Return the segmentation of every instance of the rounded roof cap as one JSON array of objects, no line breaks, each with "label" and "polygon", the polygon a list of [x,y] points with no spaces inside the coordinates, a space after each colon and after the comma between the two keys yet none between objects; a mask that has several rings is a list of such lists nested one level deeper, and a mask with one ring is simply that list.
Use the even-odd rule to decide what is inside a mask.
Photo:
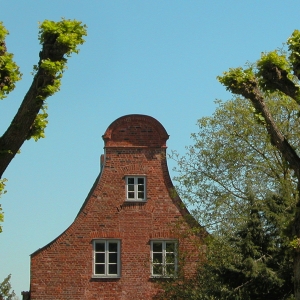
[{"label": "rounded roof cap", "polygon": [[160,122],[158,122],[155,118],[145,115],[133,114],[131,115],[126,115],[119,118],[110,124],[103,136],[105,143],[105,147],[166,147],[166,142],[169,137],[165,129]]}]

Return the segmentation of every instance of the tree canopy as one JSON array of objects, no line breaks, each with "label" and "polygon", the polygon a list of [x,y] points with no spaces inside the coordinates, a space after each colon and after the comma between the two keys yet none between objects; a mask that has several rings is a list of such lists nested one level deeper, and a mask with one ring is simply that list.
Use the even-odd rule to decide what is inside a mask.
[{"label": "tree canopy", "polygon": [[[290,240],[288,244],[293,251],[293,272],[294,292],[296,299],[300,299],[300,202],[299,198],[300,186],[299,124],[300,85],[300,31],[295,30],[287,42],[287,50],[282,49],[263,53],[258,61],[245,67],[232,68],[217,79],[240,100],[240,108],[229,118],[223,110],[221,115],[215,114],[213,119],[202,119],[199,124],[201,133],[193,136],[196,140],[195,146],[190,147],[186,158],[179,158],[179,167],[186,169],[178,175],[178,179],[181,183],[180,187],[183,194],[194,206],[200,201],[194,212],[212,229],[216,232],[225,234],[233,232],[237,235],[236,229],[243,216],[247,216],[246,195],[254,195],[255,202],[263,203],[274,196],[290,201],[289,209],[293,211],[289,219],[289,224],[284,224],[286,237]],[[231,107],[232,101],[225,104],[227,112],[232,113]],[[252,123],[248,121],[251,115]],[[265,211],[261,210],[260,215]]]},{"label": "tree canopy", "polygon": [[[196,299],[292,299],[293,272],[290,246],[291,226],[290,222],[294,218],[297,200],[297,179],[277,148],[273,146],[260,118],[250,103],[238,96],[229,101],[217,101],[217,108],[212,116],[201,118],[198,122],[199,132],[192,134],[193,145],[188,147],[185,157],[174,153],[173,157],[178,161],[177,173],[178,191],[189,206],[201,225],[205,226],[210,233],[207,243],[207,262],[199,267],[199,271],[196,278],[179,278],[176,283],[168,284],[164,287],[169,299],[187,298]],[[298,146],[300,133],[298,111],[298,105],[291,99],[272,92],[265,100],[283,132]]]},{"label": "tree canopy", "polygon": [[[278,149],[271,144],[268,134],[250,103],[241,98],[237,97],[227,102],[217,101],[217,109],[211,117],[205,117],[198,120],[198,132],[192,134],[193,144],[187,148],[186,156],[180,156],[174,152],[172,157],[177,160],[178,166],[175,179],[178,183],[177,190],[188,203],[199,222],[211,232],[217,230],[222,231],[228,229],[240,222],[249,192],[255,195],[255,199],[263,201],[268,195],[286,191],[285,195],[290,198],[290,202],[294,204],[297,191],[297,183],[294,174]],[[298,138],[300,131],[298,113],[298,105],[288,97],[283,97],[275,93],[266,100],[275,118],[279,123],[280,128],[290,140],[294,142],[294,146],[298,147],[300,142]]]},{"label": "tree canopy", "polygon": [[[282,51],[278,50],[262,53],[261,57],[256,63],[245,68],[231,68],[218,77],[219,81],[230,91],[234,94],[244,97],[250,101],[262,125],[267,132],[271,142],[278,150],[286,163],[292,171],[297,181],[297,195],[300,191],[300,158],[297,145],[293,145],[295,141],[285,134],[285,133],[280,127],[281,120],[276,120],[271,110],[266,101],[266,95],[276,92],[284,97],[288,97],[298,104],[300,103],[300,87],[299,83],[300,77],[300,30],[295,30],[287,41],[287,51]],[[290,244],[294,249],[293,257],[294,263],[294,290],[296,299],[300,299],[300,210],[296,209],[294,217],[292,221],[292,235],[293,239]],[[300,202],[297,198],[296,208],[300,207]],[[280,104],[276,105],[279,109]]]},{"label": "tree canopy", "polygon": [[[84,44],[84,36],[87,36],[86,26],[79,21],[74,20],[63,19],[57,22],[46,20],[39,24],[39,41],[42,46],[37,64],[33,66],[34,71],[34,75],[32,83],[12,121],[8,126],[7,129],[0,138],[0,195],[4,192],[5,186],[5,179],[2,178],[4,172],[25,141],[32,138],[36,141],[41,138],[45,137],[44,131],[47,125],[47,99],[59,90],[61,83],[61,79],[67,66],[67,59],[74,53],[79,53],[79,45]],[[8,31],[0,21],[0,100],[6,98],[10,92],[14,90],[17,81],[21,79],[22,75],[17,65],[13,59],[13,54],[7,51],[5,40]],[[0,206],[0,222],[4,221]]]},{"label": "tree canopy", "polygon": [[0,300],[12,300],[16,299],[15,294],[15,293],[12,289],[10,281],[11,277],[11,275],[8,275],[0,284]]}]

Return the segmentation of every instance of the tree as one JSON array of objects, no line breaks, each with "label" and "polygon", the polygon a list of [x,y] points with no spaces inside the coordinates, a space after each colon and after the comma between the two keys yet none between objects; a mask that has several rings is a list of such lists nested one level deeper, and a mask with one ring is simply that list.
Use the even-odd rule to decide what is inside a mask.
[{"label": "tree", "polygon": [[[5,180],[1,179],[4,172],[13,158],[19,151],[23,143],[30,138],[37,140],[44,137],[44,131],[47,124],[47,98],[59,90],[63,73],[66,68],[67,60],[73,53],[79,53],[78,46],[84,43],[83,37],[87,35],[86,26],[79,21],[63,19],[57,22],[46,20],[39,25],[39,40],[42,48],[39,54],[39,61],[34,67],[34,76],[33,81],[20,106],[13,120],[4,133],[0,138],[0,194],[4,192],[5,184]],[[13,60],[13,54],[7,52],[5,41],[8,31],[0,21],[0,100],[4,99],[10,92],[14,90],[16,82],[21,79],[21,74],[17,65]],[[0,206],[0,222],[3,221],[3,214]]]},{"label": "tree", "polygon": [[[272,146],[267,133],[261,125],[260,120],[250,104],[241,98],[236,97],[232,100],[225,102],[217,101],[218,106],[213,116],[201,118],[198,122],[199,132],[192,134],[193,145],[188,147],[186,155],[181,157],[175,151],[171,157],[177,161],[178,166],[175,170],[177,174],[175,178],[178,184],[177,188],[179,193],[191,208],[192,213],[209,232],[215,231],[219,234],[230,231],[235,228],[239,222],[243,221],[245,202],[248,198],[249,190],[255,195],[255,199],[263,201],[269,194],[284,193],[290,197],[291,205],[296,202],[297,183],[289,166],[285,161],[279,150]],[[295,147],[300,147],[300,140],[296,137],[300,136],[300,121],[298,117],[298,105],[287,97],[280,97],[276,94],[272,94],[266,101],[275,118],[281,121],[279,127],[294,143]]]},{"label": "tree", "polygon": [[292,212],[286,199],[274,195],[269,197],[263,202],[255,201],[253,196],[249,194],[248,201],[244,204],[248,207],[244,222],[239,224],[231,236],[210,236],[207,255],[207,260],[203,265],[199,265],[199,269],[196,277],[190,278],[181,277],[178,281],[168,283],[163,286],[164,292],[159,295],[158,299],[175,299],[210,300],[217,299],[240,300],[293,299],[293,284],[291,280],[292,267],[292,261],[289,249],[289,241],[283,232]]},{"label": "tree", "polygon": [[255,201],[253,197],[249,194],[249,199],[245,204],[247,208],[246,220],[235,231],[233,236],[211,243],[213,247],[206,264],[202,269],[203,275],[206,281],[210,281],[210,285],[206,284],[202,287],[202,294],[213,296],[217,299],[239,299],[243,300],[282,299],[293,299],[293,286],[291,278],[292,268],[292,263],[291,254],[289,250],[289,240],[284,233],[287,221],[294,214],[289,209],[289,204],[284,198],[273,195],[269,197],[263,202]]},{"label": "tree", "polygon": [[2,281],[4,282],[0,283],[0,300],[14,300],[15,298],[15,294],[13,290],[11,290],[11,282],[10,284],[11,275],[9,275]]},{"label": "tree", "polygon": [[[289,166],[285,161],[279,150],[272,145],[267,133],[261,123],[260,117],[253,109],[250,103],[236,96],[234,99],[226,102],[217,101],[218,106],[213,116],[203,118],[198,121],[199,133],[191,135],[194,141],[193,145],[187,148],[188,152],[183,158],[173,152],[173,156],[178,162],[177,175],[178,191],[192,209],[192,212],[197,218],[211,233],[208,240],[207,262],[201,266],[196,278],[188,279],[179,278],[178,284],[172,284],[164,287],[171,295],[168,299],[233,299],[239,295],[241,299],[259,299],[261,293],[264,299],[268,299],[264,292],[267,282],[270,299],[287,299],[292,281],[289,241],[290,231],[290,221],[294,216],[297,199],[297,183]],[[297,104],[292,99],[273,93],[266,101],[273,115],[280,123],[280,128],[298,148],[300,130]],[[255,272],[246,271],[249,265],[256,265]],[[253,291],[251,283],[255,283],[256,288]],[[258,260],[258,264],[252,263]]]},{"label": "tree", "polygon": [[[289,139],[279,127],[279,122],[275,119],[266,102],[265,94],[276,92],[289,97],[299,104],[300,102],[300,88],[299,84],[300,74],[300,31],[295,30],[287,42],[288,48],[287,54],[278,50],[267,53],[263,53],[260,59],[254,64],[246,68],[233,68],[218,77],[219,81],[230,91],[234,94],[242,96],[251,102],[262,125],[267,132],[271,142],[279,151],[286,163],[294,173],[294,175],[297,180],[298,195],[300,191],[300,158],[298,148],[294,145],[293,140]],[[296,299],[300,299],[300,202],[298,198],[296,212],[292,223],[294,240],[290,244],[294,246],[294,290]]]}]

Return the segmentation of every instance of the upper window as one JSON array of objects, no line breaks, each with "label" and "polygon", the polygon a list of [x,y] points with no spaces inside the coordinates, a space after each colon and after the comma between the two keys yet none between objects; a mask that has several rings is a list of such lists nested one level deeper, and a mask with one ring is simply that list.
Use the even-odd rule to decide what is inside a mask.
[{"label": "upper window", "polygon": [[129,201],[145,201],[146,199],[146,179],[145,177],[135,176],[127,176],[126,179],[126,200]]},{"label": "upper window", "polygon": [[94,260],[93,267],[93,273],[94,277],[120,277],[120,240],[112,240],[94,240],[93,243]]},{"label": "upper window", "polygon": [[157,240],[159,241],[151,241],[151,262],[152,260],[151,269],[151,275],[155,277],[155,276],[162,277],[172,277],[176,275],[177,269],[177,241],[163,241]]}]

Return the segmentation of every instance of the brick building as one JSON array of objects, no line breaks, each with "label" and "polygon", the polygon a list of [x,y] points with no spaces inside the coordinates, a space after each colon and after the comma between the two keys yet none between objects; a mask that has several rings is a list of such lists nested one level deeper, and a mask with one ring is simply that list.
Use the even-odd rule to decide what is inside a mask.
[{"label": "brick building", "polygon": [[[108,128],[103,136],[105,144],[104,153],[101,157],[101,168],[100,173],[73,223],[63,233],[50,243],[32,254],[31,261],[30,300],[61,300],[70,299],[74,300],[125,299],[152,299],[159,289],[158,282],[165,277],[171,277],[180,271],[190,274],[195,270],[201,241],[201,234],[193,235],[190,230],[196,224],[175,192],[168,171],[166,157],[166,142],[169,136],[163,126],[154,118],[143,115],[128,115],[115,120]],[[181,256],[184,257],[184,266],[181,266]]]}]

